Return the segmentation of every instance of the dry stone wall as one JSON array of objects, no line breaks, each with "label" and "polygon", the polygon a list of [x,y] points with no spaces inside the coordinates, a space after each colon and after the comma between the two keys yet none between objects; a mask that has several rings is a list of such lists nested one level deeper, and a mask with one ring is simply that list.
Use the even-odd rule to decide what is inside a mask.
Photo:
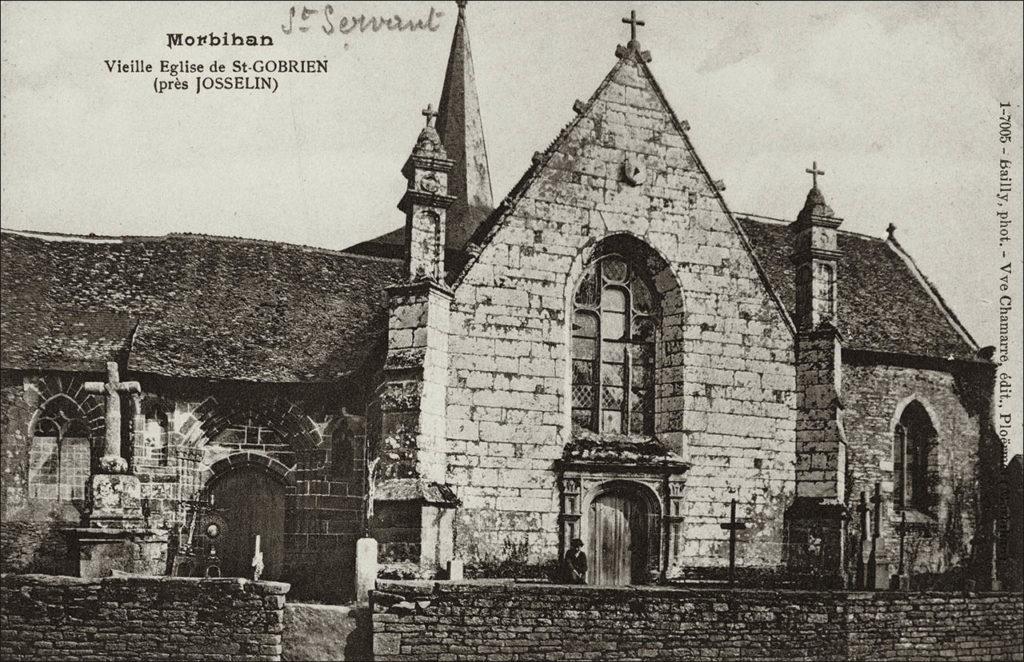
[{"label": "dry stone wall", "polygon": [[380,662],[391,660],[635,660],[658,659],[715,660],[946,660],[1024,660],[1024,595],[1012,594],[867,593],[742,590],[685,590],[660,588],[428,583],[380,582],[371,599],[373,610],[374,659]]},{"label": "dry stone wall", "polygon": [[[458,553],[471,565],[524,549],[521,561],[540,562],[554,558],[558,550],[558,493],[554,463],[570,438],[570,303],[584,267],[603,247],[612,250],[622,242],[641,245],[665,269],[651,275],[662,303],[662,323],[657,341],[655,434],[692,463],[685,487],[681,557],[698,566],[727,564],[727,537],[718,524],[728,519],[729,499],[739,497],[749,526],[738,562],[762,565],[782,563],[782,514],[794,491],[795,379],[793,334],[763,281],[738,229],[642,65],[629,56],[620,62],[551,150],[539,157],[520,197],[500,219],[455,286],[452,305],[448,399],[448,479],[463,500],[457,534]],[[631,187],[620,174],[628,154],[646,168],[646,182]]]},{"label": "dry stone wall", "polygon": [[3,575],[0,579],[0,657],[7,661],[80,660],[205,660],[210,659],[268,661],[281,659],[284,603],[289,584],[223,578],[217,579],[122,577],[91,580],[62,576],[30,575]]}]

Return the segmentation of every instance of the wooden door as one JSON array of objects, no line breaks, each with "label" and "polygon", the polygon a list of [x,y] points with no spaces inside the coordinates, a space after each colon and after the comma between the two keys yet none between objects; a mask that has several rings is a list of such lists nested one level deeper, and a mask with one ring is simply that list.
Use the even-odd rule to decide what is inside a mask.
[{"label": "wooden door", "polygon": [[646,573],[647,539],[647,510],[643,502],[635,496],[623,491],[612,491],[599,496],[592,501],[590,509],[588,583],[599,585],[623,585],[642,582]]},{"label": "wooden door", "polygon": [[253,578],[252,562],[256,535],[260,535],[265,568],[261,579],[277,580],[281,577],[284,549],[285,492],[282,483],[265,470],[253,467],[242,467],[215,478],[211,488],[215,501],[216,512],[225,523],[215,544],[217,553],[221,560],[221,572],[223,576]]}]

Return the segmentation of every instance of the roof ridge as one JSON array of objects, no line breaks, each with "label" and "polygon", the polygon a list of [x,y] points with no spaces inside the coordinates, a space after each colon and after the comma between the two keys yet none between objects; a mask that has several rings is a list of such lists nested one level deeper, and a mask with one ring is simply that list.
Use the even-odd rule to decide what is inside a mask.
[{"label": "roof ridge", "polygon": [[392,262],[398,259],[351,252],[346,249],[335,249],[319,246],[258,238],[186,232],[172,232],[161,235],[115,235],[79,234],[5,228],[0,228],[0,233],[49,240],[77,240],[89,243],[122,243],[148,241],[163,241],[171,239],[204,240],[226,243],[278,246],[284,248],[292,248],[321,254],[338,255],[363,259]]},{"label": "roof ridge", "polygon": [[94,233],[86,234],[78,234],[47,231],[15,229],[16,228],[4,228],[0,227],[0,234],[9,234],[47,240],[59,240],[63,238],[70,240],[80,240],[98,243],[111,243],[124,241],[127,237],[114,235],[98,235]]},{"label": "roof ridge", "polygon": [[[793,222],[785,219],[746,212],[734,212],[737,217],[772,225],[788,225]],[[887,242],[885,238],[861,232],[837,228],[836,233],[860,237],[884,243]]]}]

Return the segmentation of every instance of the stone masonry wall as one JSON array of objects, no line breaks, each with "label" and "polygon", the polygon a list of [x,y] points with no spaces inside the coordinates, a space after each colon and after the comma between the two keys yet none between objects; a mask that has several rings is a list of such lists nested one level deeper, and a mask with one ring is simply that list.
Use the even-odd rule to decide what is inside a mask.
[{"label": "stone masonry wall", "polygon": [[[880,480],[886,516],[882,518],[881,534],[886,558],[898,563],[898,533],[899,513],[893,506],[895,482],[893,448],[894,428],[904,407],[915,398],[923,404],[937,432],[936,466],[929,472],[937,502],[931,512],[908,518],[907,563],[913,574],[946,572],[969,556],[976,516],[978,485],[979,420],[965,405],[960,386],[952,374],[936,370],[882,365],[843,365],[844,419],[848,445],[849,499],[854,504],[862,490],[871,496],[875,482]],[[856,522],[850,524],[851,535],[857,530]]]},{"label": "stone masonry wall", "polygon": [[[141,483],[144,509],[150,527],[167,531],[181,524],[183,512],[178,506],[181,500],[194,499],[219,473],[236,465],[278,467],[277,477],[286,483],[283,576],[267,578],[290,581],[296,594],[324,601],[349,597],[354,566],[354,545],[363,528],[363,418],[344,414],[343,405],[351,406],[352,395],[339,389],[296,389],[191,383],[143,376],[138,415],[125,419],[130,433],[123,449]],[[33,445],[32,426],[40,406],[50,398],[68,396],[91,417],[85,420],[95,440],[103,435],[103,401],[81,393],[81,383],[98,375],[62,373],[31,373],[4,370],[0,404],[0,518],[0,568],[2,572],[68,574],[68,548],[60,529],[79,525],[85,510],[85,501],[34,498],[29,486],[29,460]]]},{"label": "stone masonry wall", "polygon": [[565,586],[512,584],[490,585],[381,582],[371,596],[375,660],[591,660],[677,659],[698,660],[933,660],[1024,660],[1024,596],[1017,594],[862,593],[793,591],[707,590]]},{"label": "stone masonry wall", "polygon": [[95,580],[39,575],[2,575],[0,585],[0,657],[8,661],[37,660],[187,660],[225,659],[238,660],[281,660],[284,603],[288,584],[229,579],[123,577]]},{"label": "stone masonry wall", "polygon": [[[656,340],[655,435],[693,464],[686,476],[681,554],[693,566],[720,566],[728,563],[727,533],[718,526],[728,519],[730,498],[737,497],[749,526],[738,554],[739,564],[774,565],[782,563],[783,512],[794,491],[794,336],[761,279],[740,234],[690,146],[641,65],[631,57],[623,58],[551,150],[540,156],[516,201],[497,223],[455,285],[452,307],[448,399],[448,479],[462,500],[456,532],[457,552],[470,565],[509,559],[532,563],[554,560],[558,552],[558,490],[554,463],[570,440],[570,305],[583,269],[606,239],[610,249],[623,239],[642,245],[668,268],[652,276],[664,309]],[[634,187],[624,182],[620,172],[627,154],[646,166],[646,182]]]}]

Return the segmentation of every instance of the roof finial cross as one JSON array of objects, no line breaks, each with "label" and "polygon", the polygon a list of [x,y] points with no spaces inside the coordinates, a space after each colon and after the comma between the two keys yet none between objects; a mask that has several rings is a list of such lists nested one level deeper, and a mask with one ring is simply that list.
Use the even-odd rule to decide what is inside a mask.
[{"label": "roof finial cross", "polygon": [[817,177],[820,175],[824,176],[825,172],[818,169],[816,161],[813,161],[811,169],[806,169],[805,172],[812,175],[812,182],[813,188],[817,188]]},{"label": "roof finial cross", "polygon": [[435,110],[434,111],[432,104],[428,103],[427,107],[420,112],[426,119],[426,126],[431,126],[434,119],[439,113]]},{"label": "roof finial cross", "polygon": [[636,18],[636,10],[631,10],[630,18],[623,18],[622,22],[630,25],[631,31],[631,41],[635,42],[637,39],[637,26],[644,26],[645,22]]}]

